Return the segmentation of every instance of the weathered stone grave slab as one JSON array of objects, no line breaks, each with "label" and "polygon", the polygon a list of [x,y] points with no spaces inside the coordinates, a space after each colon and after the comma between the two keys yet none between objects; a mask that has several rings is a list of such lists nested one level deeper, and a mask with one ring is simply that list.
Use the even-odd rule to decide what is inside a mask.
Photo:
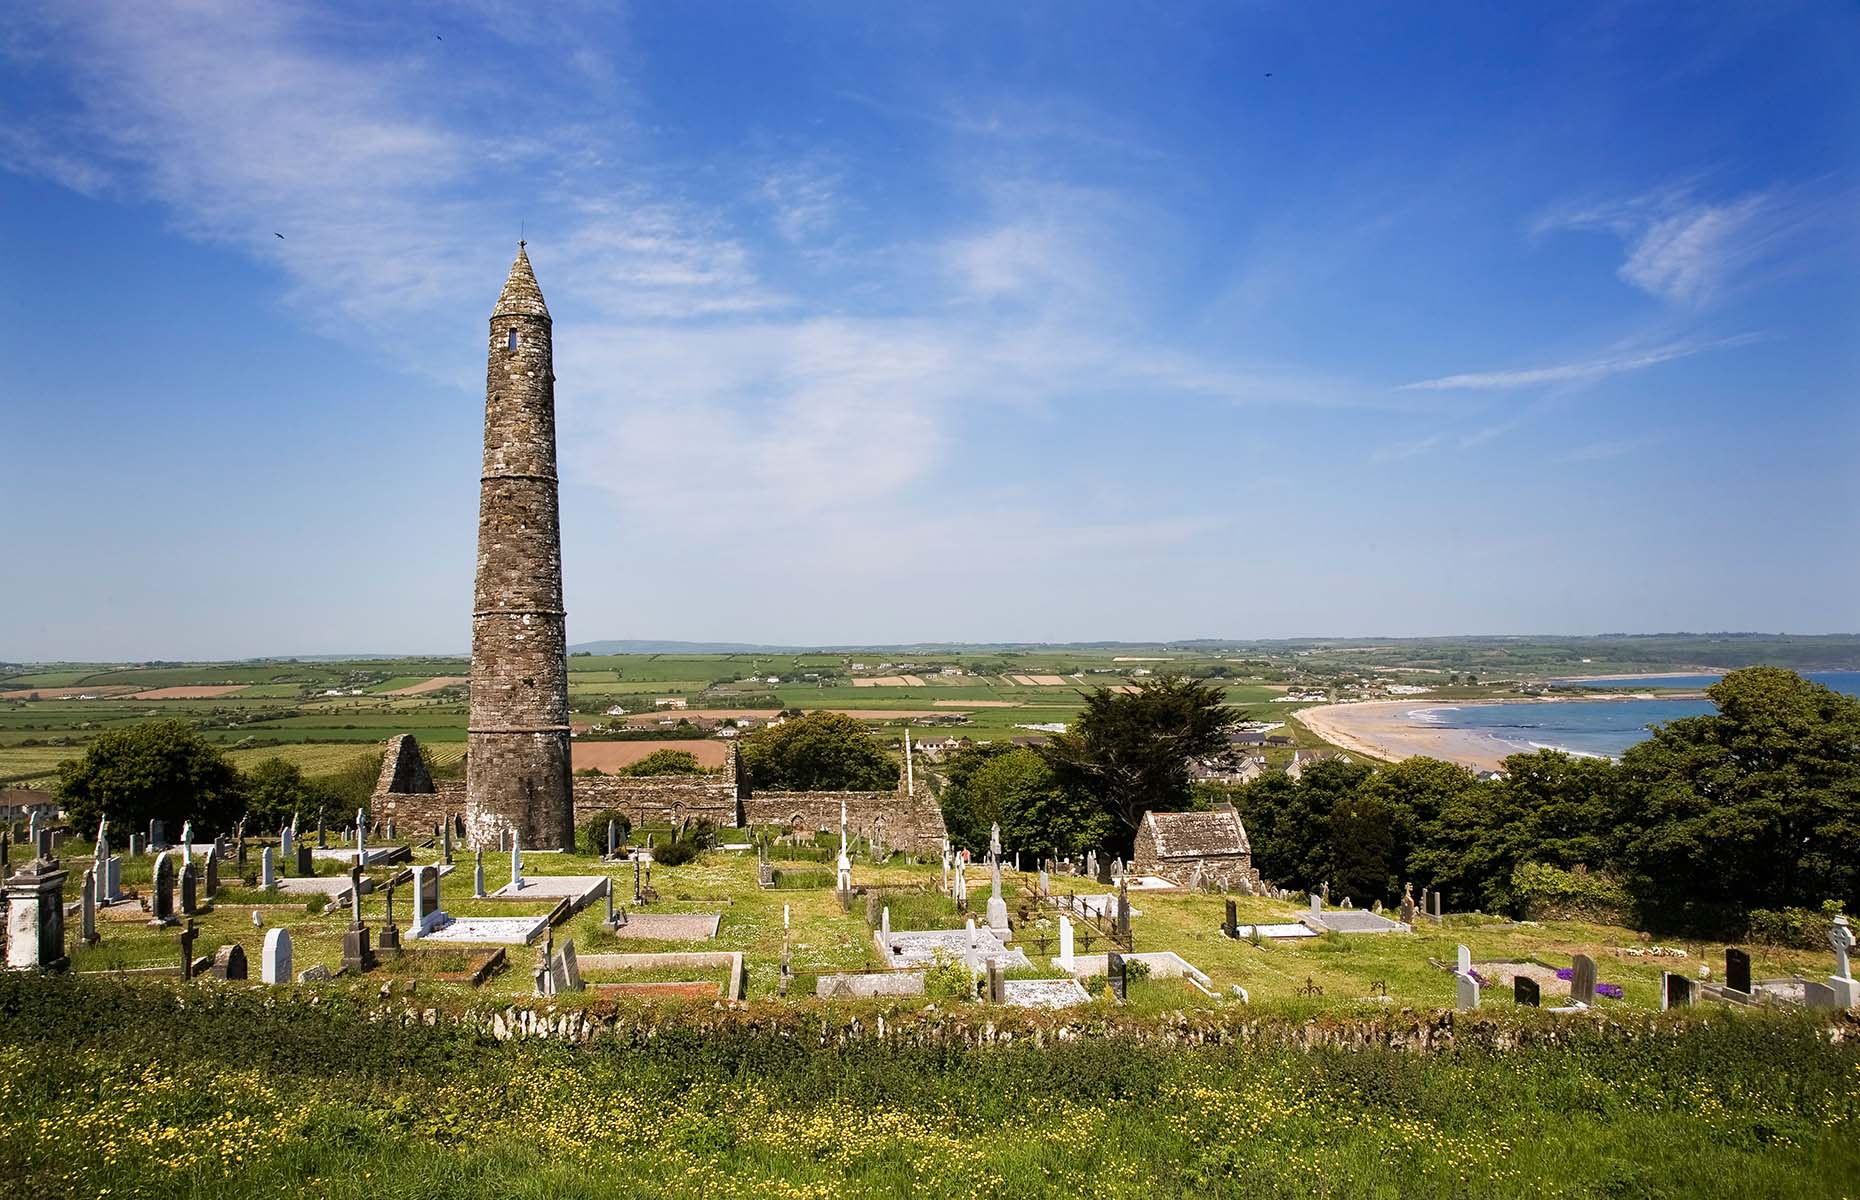
[{"label": "weathered stone grave slab", "polygon": [[925,974],[919,970],[878,973],[822,975],[817,981],[816,994],[822,998],[839,999],[859,999],[877,997],[911,997],[924,995]]},{"label": "weathered stone grave slab", "polygon": [[625,924],[612,927],[612,932],[619,938],[638,940],[708,940],[715,937],[720,925],[721,913],[672,914],[668,913],[628,913]]},{"label": "weathered stone grave slab", "polygon": [[992,956],[1001,959],[1005,967],[1029,966],[1029,961],[1018,948],[1011,949],[987,926],[977,926],[973,933],[973,950],[970,930],[891,931],[889,941],[882,949],[889,965],[895,968],[919,968],[933,965],[939,950],[948,958],[959,962],[972,955],[978,963]]},{"label": "weathered stone grave slab", "polygon": [[1406,932],[1407,927],[1398,922],[1364,910],[1329,909],[1320,911],[1315,909],[1301,918],[1305,923],[1319,926],[1326,930],[1343,934],[1366,934]]},{"label": "weathered stone grave slab", "polygon": [[1008,1005],[1026,1008],[1059,1009],[1090,1002],[1090,995],[1076,979],[1006,980],[1003,985],[1004,992],[1002,1002]]},{"label": "weathered stone grave slab", "polygon": [[1279,939],[1293,939],[1319,937],[1320,932],[1302,923],[1265,923],[1254,925],[1236,925],[1236,936],[1241,939],[1249,939],[1256,929],[1262,938]]},{"label": "weathered stone grave slab", "polygon": [[548,916],[544,915],[497,917],[478,916],[454,917],[448,924],[425,933],[420,941],[424,943],[506,944],[525,945],[541,935],[548,927]]}]

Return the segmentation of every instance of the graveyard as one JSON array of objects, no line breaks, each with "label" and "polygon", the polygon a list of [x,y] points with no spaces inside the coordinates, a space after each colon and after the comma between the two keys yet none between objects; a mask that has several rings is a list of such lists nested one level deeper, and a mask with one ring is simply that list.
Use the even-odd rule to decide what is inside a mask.
[{"label": "graveyard", "polygon": [[675,830],[642,830],[607,853],[467,852],[444,837],[288,831],[245,844],[113,850],[118,901],[84,913],[91,843],[38,834],[57,863],[10,861],[11,920],[23,920],[19,890],[57,880],[65,970],[0,977],[0,1092],[11,1118],[0,1142],[0,1175],[13,1195],[436,1195],[462,1177],[486,1194],[825,1195],[1127,1194],[1241,1187],[1266,1195],[1477,1195],[1516,1185],[1567,1196],[1681,1189],[1705,1195],[1841,1195],[1859,1171],[1860,1061],[1852,1015],[1812,1004],[1832,959],[1807,951],[1648,942],[1627,929],[1573,922],[1526,923],[1418,907],[1380,915],[1316,898],[1199,892],[1100,863],[1098,876],[1002,861],[998,904],[991,865],[878,853],[860,841],[732,829],[678,866],[651,861]]}]

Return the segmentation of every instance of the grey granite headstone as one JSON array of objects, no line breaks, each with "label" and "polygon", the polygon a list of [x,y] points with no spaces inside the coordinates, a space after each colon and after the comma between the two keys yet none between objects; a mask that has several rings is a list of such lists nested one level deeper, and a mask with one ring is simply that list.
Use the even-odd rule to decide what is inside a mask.
[{"label": "grey granite headstone", "polygon": [[1595,991],[1597,980],[1597,969],[1594,960],[1586,954],[1575,954],[1572,961],[1571,997],[1574,1002],[1585,1005],[1593,1005],[1595,1000]]},{"label": "grey granite headstone", "polygon": [[198,911],[198,894],[197,872],[191,860],[185,860],[181,869],[179,878],[180,906],[182,915],[191,915]]},{"label": "grey granite headstone", "polygon": [[1124,957],[1113,950],[1107,954],[1107,980],[1108,988],[1118,1001],[1123,1002],[1127,996],[1127,971]]}]

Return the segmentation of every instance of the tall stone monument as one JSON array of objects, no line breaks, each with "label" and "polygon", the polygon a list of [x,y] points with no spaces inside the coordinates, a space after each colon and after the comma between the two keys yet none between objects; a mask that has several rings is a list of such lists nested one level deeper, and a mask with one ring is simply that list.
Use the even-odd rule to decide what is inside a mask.
[{"label": "tall stone monument", "polygon": [[551,319],[522,243],[491,316],[471,666],[467,806],[469,844],[477,848],[493,844],[509,828],[530,845],[574,850],[565,635],[557,490]]}]

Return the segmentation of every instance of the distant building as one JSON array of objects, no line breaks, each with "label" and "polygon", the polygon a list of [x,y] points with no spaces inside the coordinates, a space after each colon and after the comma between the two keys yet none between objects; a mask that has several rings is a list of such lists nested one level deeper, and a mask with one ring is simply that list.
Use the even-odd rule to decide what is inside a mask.
[{"label": "distant building", "polygon": [[688,701],[681,697],[662,697],[654,699],[654,706],[658,709],[669,709],[680,710],[688,708]]}]

